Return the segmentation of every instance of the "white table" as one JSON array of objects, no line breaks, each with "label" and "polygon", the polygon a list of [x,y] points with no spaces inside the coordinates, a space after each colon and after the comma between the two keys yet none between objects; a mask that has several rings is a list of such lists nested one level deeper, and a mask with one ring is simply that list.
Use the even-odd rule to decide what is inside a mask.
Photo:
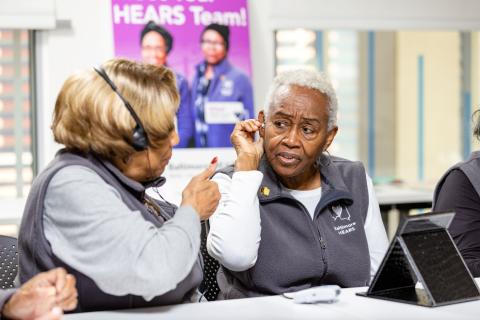
[{"label": "white table", "polygon": [[356,296],[355,292],[364,292],[366,288],[343,289],[338,302],[331,304],[299,305],[281,296],[276,296],[212,302],[185,304],[163,307],[122,311],[110,311],[76,314],[64,316],[66,320],[114,320],[139,319],[143,320],[152,319],[158,320],[165,319],[193,319],[197,320],[232,319],[313,319],[317,320],[330,319],[362,319],[366,320],[379,319],[433,319],[437,320],[442,319],[480,319],[480,300],[433,308],[419,306],[375,299]]}]

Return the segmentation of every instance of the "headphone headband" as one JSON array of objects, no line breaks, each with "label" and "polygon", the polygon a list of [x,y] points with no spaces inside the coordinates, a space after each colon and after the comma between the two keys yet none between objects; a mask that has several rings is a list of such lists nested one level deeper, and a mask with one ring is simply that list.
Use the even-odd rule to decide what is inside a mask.
[{"label": "headphone headband", "polygon": [[94,67],[94,69],[107,83],[122,101],[134,120],[136,124],[132,134],[132,140],[131,145],[136,151],[140,151],[144,150],[148,147],[149,143],[148,137],[144,127],[140,119],[128,101],[121,95],[116,86],[113,82],[108,76],[105,70],[101,67]]}]

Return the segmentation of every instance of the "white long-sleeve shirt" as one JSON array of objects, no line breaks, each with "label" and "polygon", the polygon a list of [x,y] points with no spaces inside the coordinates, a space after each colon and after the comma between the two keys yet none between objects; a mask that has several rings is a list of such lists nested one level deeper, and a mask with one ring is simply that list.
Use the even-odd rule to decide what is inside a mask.
[{"label": "white long-sleeve shirt", "polygon": [[[261,240],[261,222],[258,196],[257,192],[264,175],[259,171],[240,171],[234,173],[232,177],[221,173],[215,175],[212,180],[217,182],[221,195],[221,199],[217,210],[210,218],[210,230],[207,240],[207,249],[210,255],[216,259],[227,268],[233,271],[243,271],[249,269],[256,263],[259,245]],[[364,227],[370,254],[370,275],[374,276],[388,248],[388,240],[382,220],[378,202],[375,195],[371,178],[366,175],[369,199],[368,210]]]}]

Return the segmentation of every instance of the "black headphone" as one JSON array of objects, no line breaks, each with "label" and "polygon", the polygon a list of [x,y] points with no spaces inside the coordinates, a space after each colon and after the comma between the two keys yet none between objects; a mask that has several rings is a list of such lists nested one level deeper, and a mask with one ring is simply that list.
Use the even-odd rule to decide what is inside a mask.
[{"label": "black headphone", "polygon": [[94,69],[108,84],[118,96],[122,101],[136,123],[136,125],[132,133],[132,141],[128,143],[137,151],[141,151],[146,150],[149,144],[149,140],[146,132],[143,125],[140,120],[140,119],[128,101],[121,95],[116,86],[113,82],[108,76],[104,69],[101,67],[94,67]]}]

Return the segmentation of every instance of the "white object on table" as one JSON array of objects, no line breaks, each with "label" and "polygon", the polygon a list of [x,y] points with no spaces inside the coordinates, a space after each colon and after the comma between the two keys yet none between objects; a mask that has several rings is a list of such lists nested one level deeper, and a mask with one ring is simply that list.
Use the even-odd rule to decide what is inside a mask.
[{"label": "white object on table", "polygon": [[285,297],[291,299],[296,303],[305,304],[320,303],[318,302],[329,303],[336,302],[341,292],[341,288],[337,285],[326,285],[324,286],[319,286],[298,291],[285,293],[282,295]]}]

